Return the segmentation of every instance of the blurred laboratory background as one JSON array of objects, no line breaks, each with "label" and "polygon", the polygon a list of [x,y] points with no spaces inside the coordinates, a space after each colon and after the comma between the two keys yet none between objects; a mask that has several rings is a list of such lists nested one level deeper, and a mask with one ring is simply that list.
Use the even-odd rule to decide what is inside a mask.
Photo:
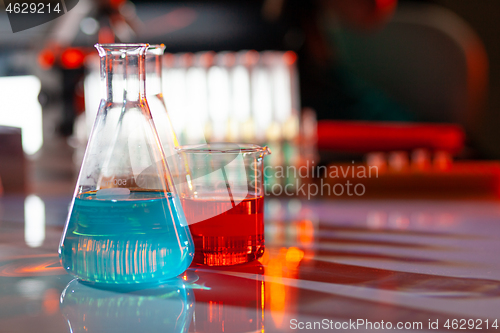
[{"label": "blurred laboratory background", "polygon": [[[403,192],[456,194],[461,192],[497,195],[500,166],[494,160],[500,158],[500,133],[497,129],[500,119],[500,47],[497,39],[499,2],[495,0],[437,0],[433,1],[387,0],[251,0],[229,1],[80,0],[74,8],[55,20],[13,34],[4,8],[0,16],[0,193],[51,195],[71,195],[100,99],[99,61],[94,43],[141,42],[166,45],[163,61],[163,96],[180,144],[228,141],[268,145],[274,154],[265,162],[272,166],[314,167],[347,163],[376,165],[383,174],[376,180],[369,180],[372,195],[399,195]],[[296,186],[294,179],[269,179],[267,183],[286,182]]]}]

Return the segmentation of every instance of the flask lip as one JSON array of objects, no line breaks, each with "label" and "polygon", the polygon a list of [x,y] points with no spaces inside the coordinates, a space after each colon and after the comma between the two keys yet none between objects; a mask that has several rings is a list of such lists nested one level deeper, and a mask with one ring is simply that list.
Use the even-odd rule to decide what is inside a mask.
[{"label": "flask lip", "polygon": [[270,149],[266,146],[263,147],[258,145],[252,144],[240,143],[220,142],[215,143],[211,143],[199,145],[184,145],[176,148],[177,152],[189,154],[241,154],[250,153],[254,154],[257,153],[263,156],[271,154]]}]

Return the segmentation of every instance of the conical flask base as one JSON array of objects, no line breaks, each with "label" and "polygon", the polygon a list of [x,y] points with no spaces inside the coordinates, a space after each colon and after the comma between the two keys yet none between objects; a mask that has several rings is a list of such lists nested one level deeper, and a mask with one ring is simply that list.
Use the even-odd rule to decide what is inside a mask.
[{"label": "conical flask base", "polygon": [[97,192],[85,193],[76,198],[61,249],[61,259],[67,271],[85,281],[97,283],[129,284],[142,283],[153,283],[172,278],[182,273],[191,264],[189,241],[179,242],[178,231],[187,228],[179,219],[167,219],[166,216],[178,216],[178,214],[164,214],[171,207],[175,207],[171,196],[165,197],[162,191],[132,191],[127,197],[106,197],[100,198]]}]

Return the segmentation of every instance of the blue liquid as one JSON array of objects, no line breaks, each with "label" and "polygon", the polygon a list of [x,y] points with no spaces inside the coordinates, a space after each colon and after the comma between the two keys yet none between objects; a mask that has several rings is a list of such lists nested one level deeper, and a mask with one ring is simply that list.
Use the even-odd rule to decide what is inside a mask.
[{"label": "blue liquid", "polygon": [[59,251],[63,267],[71,274],[87,282],[113,284],[157,283],[174,277],[184,272],[191,263],[194,255],[194,246],[189,229],[183,215],[177,212],[172,197],[165,198],[163,192],[131,192],[130,196],[114,199],[98,199],[94,192],[83,194],[76,198],[61,247]]}]

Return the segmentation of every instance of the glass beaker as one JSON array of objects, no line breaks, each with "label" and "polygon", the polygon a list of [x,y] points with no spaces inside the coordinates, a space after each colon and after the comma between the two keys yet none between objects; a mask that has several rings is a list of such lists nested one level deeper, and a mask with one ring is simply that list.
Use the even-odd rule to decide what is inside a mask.
[{"label": "glass beaker", "polygon": [[59,250],[62,266],[71,274],[87,282],[110,284],[154,283],[177,276],[189,266],[194,254],[193,243],[180,202],[175,190],[145,96],[145,55],[148,44],[96,44],[101,60],[102,99],[86,150]]},{"label": "glass beaker", "polygon": [[231,265],[244,263],[258,259],[264,253],[264,209],[263,158],[270,153],[269,148],[246,144],[220,143],[212,143],[207,145],[181,146],[179,150],[179,157],[186,167],[185,181],[179,185],[182,203],[195,245],[195,263],[213,266]]}]

